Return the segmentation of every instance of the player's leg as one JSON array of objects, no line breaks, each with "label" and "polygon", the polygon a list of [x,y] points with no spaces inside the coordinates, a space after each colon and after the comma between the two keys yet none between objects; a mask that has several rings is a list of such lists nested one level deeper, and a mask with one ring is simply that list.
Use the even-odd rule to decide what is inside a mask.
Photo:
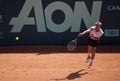
[{"label": "player's leg", "polygon": [[97,47],[93,47],[92,52],[90,64],[89,63],[88,68],[92,68],[91,67],[95,58],[95,54],[96,54]]},{"label": "player's leg", "polygon": [[92,46],[88,45],[88,55],[86,61],[87,64],[90,60],[91,58],[92,47],[93,48]]},{"label": "player's leg", "polygon": [[96,53],[97,47],[93,47],[92,52],[91,59],[95,60],[93,59],[95,59],[95,55]]}]

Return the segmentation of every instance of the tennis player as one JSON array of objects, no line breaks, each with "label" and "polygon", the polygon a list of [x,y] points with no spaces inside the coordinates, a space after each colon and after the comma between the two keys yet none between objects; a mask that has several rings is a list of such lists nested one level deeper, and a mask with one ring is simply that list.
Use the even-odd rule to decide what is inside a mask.
[{"label": "tennis player", "polygon": [[87,64],[89,62],[88,68],[92,68],[91,67],[93,63],[94,58],[95,60],[95,54],[97,49],[98,43],[98,42],[103,34],[104,33],[102,29],[101,30],[102,23],[98,21],[95,23],[95,26],[91,26],[90,28],[86,30],[81,33],[78,34],[78,37],[80,37],[88,33],[89,33],[88,40],[88,55],[86,61]]}]

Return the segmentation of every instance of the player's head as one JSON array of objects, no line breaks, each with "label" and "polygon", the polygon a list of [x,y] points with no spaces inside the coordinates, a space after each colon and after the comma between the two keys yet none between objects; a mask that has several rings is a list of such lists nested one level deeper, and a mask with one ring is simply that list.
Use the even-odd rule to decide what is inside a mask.
[{"label": "player's head", "polygon": [[99,31],[102,25],[103,24],[99,21],[98,20],[95,24],[96,26],[96,30]]},{"label": "player's head", "polygon": [[98,21],[94,24],[97,26],[101,26],[100,27],[102,26],[102,22]]}]

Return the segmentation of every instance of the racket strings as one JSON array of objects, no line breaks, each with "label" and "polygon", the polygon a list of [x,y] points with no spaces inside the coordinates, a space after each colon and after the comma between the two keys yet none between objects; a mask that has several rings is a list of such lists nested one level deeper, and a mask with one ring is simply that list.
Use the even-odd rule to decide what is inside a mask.
[{"label": "racket strings", "polygon": [[72,51],[76,48],[77,44],[77,39],[70,41],[67,46],[68,50],[71,51]]}]

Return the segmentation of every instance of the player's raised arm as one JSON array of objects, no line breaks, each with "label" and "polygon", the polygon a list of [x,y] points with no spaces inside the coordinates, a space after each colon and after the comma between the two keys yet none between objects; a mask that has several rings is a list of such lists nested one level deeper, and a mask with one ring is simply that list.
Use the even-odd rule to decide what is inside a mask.
[{"label": "player's raised arm", "polygon": [[92,27],[86,30],[81,33],[78,34],[78,37],[82,36],[88,33],[92,30]]}]

